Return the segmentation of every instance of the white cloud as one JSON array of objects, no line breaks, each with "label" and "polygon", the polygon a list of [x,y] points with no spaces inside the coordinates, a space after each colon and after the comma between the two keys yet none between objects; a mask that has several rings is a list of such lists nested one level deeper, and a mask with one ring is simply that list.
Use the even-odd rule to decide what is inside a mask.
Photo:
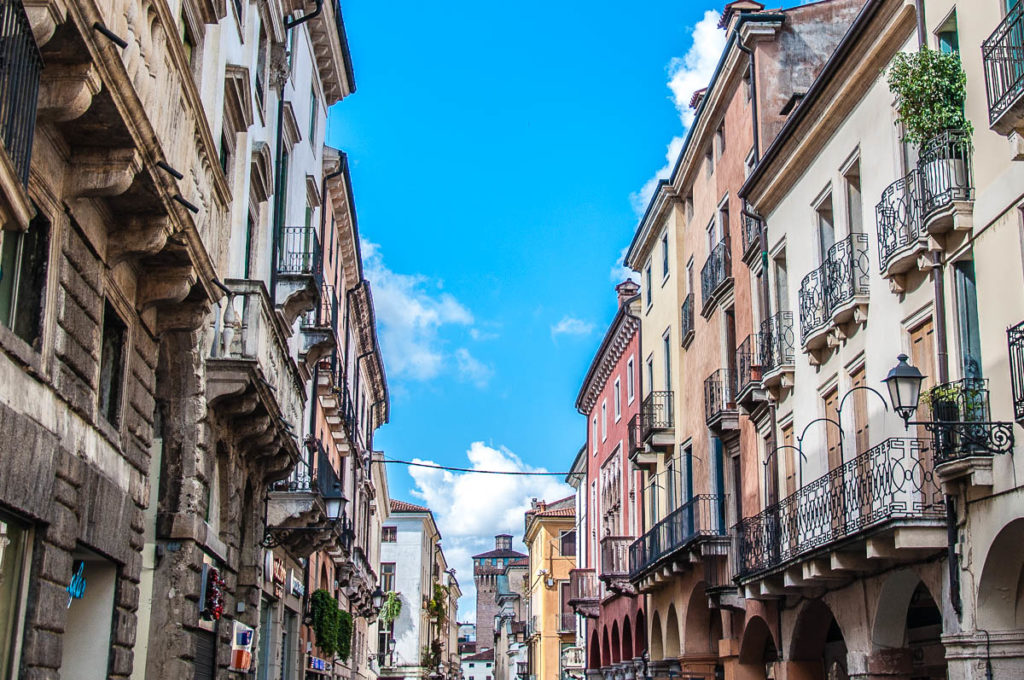
[{"label": "white cloud", "polygon": [[[524,526],[524,512],[529,509],[531,498],[554,500],[570,495],[574,490],[564,484],[559,476],[523,476],[459,473],[427,468],[410,467],[410,472],[417,486],[411,493],[433,510],[441,534],[444,551],[450,567],[454,567],[463,594],[458,615],[460,621],[475,620],[475,592],[472,575],[472,555],[492,549],[494,534],[509,533],[516,537],[513,548],[525,552],[521,539]],[[544,472],[545,468],[535,468],[525,463],[514,453],[503,447],[496,448],[474,441],[466,453],[469,464],[462,466],[477,470]]]},{"label": "white cloud", "polygon": [[[718,27],[720,16],[715,10],[707,10],[702,18],[694,27],[691,33],[692,45],[684,56],[673,58],[668,65],[668,84],[673,102],[679,115],[684,131],[692,125],[695,113],[690,107],[691,96],[698,90],[708,86],[726,44],[726,33]],[[677,135],[669,143],[666,150],[666,164],[644,183],[642,188],[629,196],[637,216],[642,215],[650,201],[659,180],[668,177],[682,147],[685,135]]]},{"label": "white cloud", "polygon": [[395,377],[419,380],[428,380],[440,374],[448,360],[439,331],[446,326],[471,326],[474,321],[473,314],[451,294],[443,291],[441,283],[419,274],[408,275],[394,272],[385,265],[378,245],[364,240],[361,244],[365,272],[372,285],[375,309],[379,324],[382,348],[389,372]]},{"label": "white cloud", "polygon": [[610,278],[613,284],[619,284],[626,280],[631,280],[635,282],[639,282],[639,277],[638,273],[625,266],[625,258],[630,246],[626,246],[621,250],[615,265],[610,269]]},{"label": "white cloud", "polygon": [[551,333],[552,337],[556,337],[560,335],[576,335],[585,336],[590,334],[594,329],[594,324],[568,315],[566,315],[556,324],[551,327]]},{"label": "white cloud", "polygon": [[486,387],[493,374],[493,369],[488,365],[475,358],[466,348],[458,348],[455,353],[458,374],[461,380],[467,381],[471,382],[480,388]]}]

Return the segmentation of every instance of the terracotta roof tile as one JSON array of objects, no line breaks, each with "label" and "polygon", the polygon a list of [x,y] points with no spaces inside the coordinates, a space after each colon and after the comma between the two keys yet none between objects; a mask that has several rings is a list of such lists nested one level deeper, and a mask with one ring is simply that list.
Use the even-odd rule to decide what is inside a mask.
[{"label": "terracotta roof tile", "polygon": [[413,513],[430,512],[429,508],[412,504],[401,500],[391,499],[390,504],[390,508],[391,512],[406,512]]}]

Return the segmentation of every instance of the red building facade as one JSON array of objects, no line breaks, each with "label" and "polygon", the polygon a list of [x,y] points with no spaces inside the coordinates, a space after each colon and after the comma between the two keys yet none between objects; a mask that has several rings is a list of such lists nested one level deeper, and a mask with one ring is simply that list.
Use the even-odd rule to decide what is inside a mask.
[{"label": "red building facade", "polygon": [[586,479],[579,484],[580,506],[583,510],[576,568],[571,575],[571,604],[578,613],[586,617],[585,636],[587,653],[586,668],[591,673],[612,667],[630,670],[639,663],[646,646],[646,623],[642,605],[643,601],[629,580],[629,546],[643,530],[639,473],[632,469],[628,456],[631,444],[631,429],[639,427],[640,395],[640,354],[639,287],[630,280],[616,286],[619,306],[587,373],[576,401],[576,409],[587,418],[587,443],[584,453]]}]

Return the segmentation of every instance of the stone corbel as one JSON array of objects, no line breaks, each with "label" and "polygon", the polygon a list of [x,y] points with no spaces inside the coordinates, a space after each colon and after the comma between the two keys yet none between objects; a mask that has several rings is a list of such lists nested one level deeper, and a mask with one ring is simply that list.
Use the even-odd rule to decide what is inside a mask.
[{"label": "stone corbel", "polygon": [[119,148],[113,149],[97,148],[77,149],[73,155],[71,163],[73,170],[69,179],[68,195],[72,197],[93,197],[114,196],[125,193],[142,167],[140,156],[135,148]]},{"label": "stone corbel", "polygon": [[53,36],[57,26],[65,22],[67,11],[63,3],[58,0],[23,0],[24,5],[37,47],[42,48]]},{"label": "stone corbel", "polygon": [[47,66],[43,71],[38,98],[38,116],[42,121],[64,122],[76,119],[88,110],[94,97],[100,92],[102,85],[99,73],[92,63],[56,64]]},{"label": "stone corbel", "polygon": [[152,271],[144,272],[140,277],[136,298],[136,306],[138,310],[144,311],[150,307],[161,304],[182,302],[191,290],[196,278],[190,265],[174,267],[162,267]]},{"label": "stone corbel", "polygon": [[156,254],[162,250],[168,241],[168,217],[161,215],[144,217],[140,216],[129,218],[122,228],[112,231],[109,236],[107,248],[107,265],[113,267],[134,257]]},{"label": "stone corbel", "polygon": [[899,274],[889,276],[889,284],[890,292],[896,295],[902,295],[906,290],[906,279],[904,275]]},{"label": "stone corbel", "polygon": [[210,310],[206,302],[194,302],[190,303],[182,303],[160,310],[157,320],[157,334],[176,331],[185,331],[189,332],[198,330],[206,321]]},{"label": "stone corbel", "polygon": [[841,325],[837,325],[829,332],[826,338],[826,344],[828,348],[833,349],[840,347],[847,337],[845,331]]},{"label": "stone corbel", "polygon": [[289,78],[290,74],[287,51],[284,43],[271,45],[269,69],[269,81],[271,88],[280,91]]},{"label": "stone corbel", "polygon": [[853,314],[853,322],[858,325],[862,326],[866,324],[868,319],[868,312],[866,304],[858,304],[855,308]]},{"label": "stone corbel", "polygon": [[[312,283],[311,277],[309,285],[299,288],[290,293],[284,301],[279,310],[285,324],[285,328],[290,331],[299,315],[305,312],[315,309],[318,298],[318,292]],[[279,281],[278,286],[282,286]]]}]

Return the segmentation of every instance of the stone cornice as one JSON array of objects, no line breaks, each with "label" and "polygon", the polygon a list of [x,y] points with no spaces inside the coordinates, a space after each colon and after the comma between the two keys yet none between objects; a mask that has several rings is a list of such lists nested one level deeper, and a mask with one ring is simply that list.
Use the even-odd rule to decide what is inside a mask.
[{"label": "stone cornice", "polygon": [[576,408],[585,415],[592,412],[601,393],[620,359],[626,351],[630,343],[639,330],[640,320],[627,312],[629,305],[638,298],[633,298],[618,312],[603,341],[593,361],[577,398]]}]

